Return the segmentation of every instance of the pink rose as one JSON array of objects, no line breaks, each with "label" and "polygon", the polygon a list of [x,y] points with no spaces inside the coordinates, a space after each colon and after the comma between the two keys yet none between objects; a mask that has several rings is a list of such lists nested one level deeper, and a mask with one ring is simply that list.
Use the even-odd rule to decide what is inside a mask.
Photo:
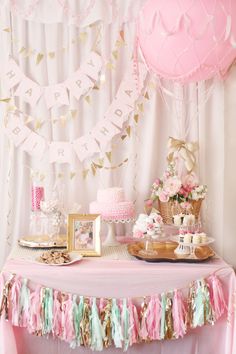
[{"label": "pink rose", "polygon": [[140,231],[138,230],[134,232],[133,237],[136,238],[143,238],[144,236],[144,234]]},{"label": "pink rose", "polygon": [[150,199],[146,201],[146,205],[149,207],[151,207],[153,205],[153,201]]},{"label": "pink rose", "polygon": [[163,188],[166,193],[171,197],[177,194],[179,191],[181,187],[181,182],[179,178],[177,177],[170,177],[172,178],[168,178],[164,183],[164,184]]},{"label": "pink rose", "polygon": [[159,186],[161,182],[162,181],[158,178],[157,178],[154,183],[156,186]]},{"label": "pink rose", "polygon": [[151,223],[147,225],[147,231],[153,230],[154,228],[154,224],[151,224]]},{"label": "pink rose", "polygon": [[154,219],[155,223],[162,224],[163,224],[163,220],[161,216],[162,215],[157,214],[157,215]]},{"label": "pink rose", "polygon": [[182,186],[179,191],[179,194],[183,195],[186,199],[187,198],[189,194],[189,192],[190,191],[186,190],[186,188]]},{"label": "pink rose", "polygon": [[194,172],[190,172],[192,173],[186,175],[183,180],[183,184],[185,188],[186,187],[190,189],[190,191],[197,186],[199,182],[198,181],[196,174]]},{"label": "pink rose", "polygon": [[170,172],[166,171],[165,171],[163,176],[164,180],[168,179],[170,176]]},{"label": "pink rose", "polygon": [[169,196],[166,192],[162,191],[159,193],[159,198],[161,202],[168,202],[169,200]]}]

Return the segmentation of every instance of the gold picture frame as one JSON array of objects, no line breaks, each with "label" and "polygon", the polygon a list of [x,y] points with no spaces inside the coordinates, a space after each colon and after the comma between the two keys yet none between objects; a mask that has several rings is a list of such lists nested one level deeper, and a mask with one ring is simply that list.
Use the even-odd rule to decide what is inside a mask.
[{"label": "gold picture frame", "polygon": [[84,256],[101,256],[101,239],[100,235],[101,227],[101,216],[98,214],[68,214],[68,227],[67,232],[68,248],[67,246],[69,252],[77,252]]}]

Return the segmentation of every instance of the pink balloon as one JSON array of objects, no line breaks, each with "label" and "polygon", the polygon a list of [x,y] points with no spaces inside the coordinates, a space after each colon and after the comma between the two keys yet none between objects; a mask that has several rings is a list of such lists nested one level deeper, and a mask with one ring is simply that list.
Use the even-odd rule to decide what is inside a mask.
[{"label": "pink balloon", "polygon": [[149,69],[156,73],[161,77],[185,83],[208,79],[216,75],[222,78],[224,78],[230,65],[236,57],[236,0],[148,0],[140,12],[137,24],[137,33],[139,45],[144,59]]}]

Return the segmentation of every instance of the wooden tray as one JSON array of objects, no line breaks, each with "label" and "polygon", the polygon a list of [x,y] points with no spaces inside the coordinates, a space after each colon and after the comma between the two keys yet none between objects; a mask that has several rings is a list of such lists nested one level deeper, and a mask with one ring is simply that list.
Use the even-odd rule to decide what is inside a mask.
[{"label": "wooden tray", "polygon": [[67,236],[65,235],[58,235],[56,238],[55,236],[52,240],[48,235],[44,235],[36,236],[30,235],[22,238],[18,240],[19,245],[24,247],[35,248],[66,248],[67,246]]},{"label": "wooden tray", "polygon": [[145,246],[144,242],[136,242],[128,245],[128,252],[133,256],[140,260],[143,260],[147,262],[176,262],[197,263],[206,261],[215,255],[214,251],[208,246],[197,247],[195,253],[198,258],[197,259],[189,258],[183,255],[177,255],[173,252],[179,244],[175,242],[153,242],[153,249],[159,253],[155,256],[145,255],[140,255],[138,251],[144,250]]}]

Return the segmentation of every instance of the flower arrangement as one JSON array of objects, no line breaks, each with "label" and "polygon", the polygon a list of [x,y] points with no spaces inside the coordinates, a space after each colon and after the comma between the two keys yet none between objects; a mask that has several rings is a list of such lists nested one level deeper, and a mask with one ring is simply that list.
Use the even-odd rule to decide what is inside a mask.
[{"label": "flower arrangement", "polygon": [[156,212],[152,212],[150,215],[144,214],[140,214],[133,228],[133,236],[136,238],[143,238],[146,236],[150,236],[155,239],[155,236],[159,235],[163,224],[163,220],[160,214]]},{"label": "flower arrangement", "polygon": [[176,201],[181,204],[183,209],[188,209],[189,207],[188,201],[194,200],[196,201],[205,198],[207,190],[207,186],[203,185],[199,185],[196,175],[192,172],[186,175],[182,182],[176,173],[175,168],[173,163],[170,163],[165,171],[162,179],[156,179],[152,186],[151,193],[151,197],[147,203],[150,207],[155,200],[159,199],[161,202]]}]

